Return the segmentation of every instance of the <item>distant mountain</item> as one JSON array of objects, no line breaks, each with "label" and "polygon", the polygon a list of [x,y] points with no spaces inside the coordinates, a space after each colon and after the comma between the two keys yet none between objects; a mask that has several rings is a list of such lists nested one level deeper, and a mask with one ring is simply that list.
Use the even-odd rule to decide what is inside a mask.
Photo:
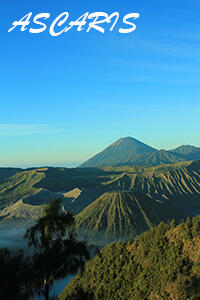
[{"label": "distant mountain", "polygon": [[200,151],[200,148],[194,147],[196,146],[186,145],[182,145],[170,151],[176,153],[185,154],[183,155],[188,154],[195,153],[196,151]]},{"label": "distant mountain", "polygon": [[126,137],[118,140],[109,146],[104,150],[93,157],[81,165],[79,166],[82,167],[88,167],[117,166],[126,164],[128,165],[131,160],[135,157],[139,155],[143,155],[151,153],[158,151],[157,150],[131,137]]},{"label": "distant mountain", "polygon": [[164,164],[172,164],[180,162],[195,160],[200,160],[200,148],[188,145],[184,146],[184,145],[172,150],[167,151],[165,150],[157,150],[131,137],[127,137],[118,140],[104,150],[80,165],[81,168],[90,167],[118,166],[132,166],[136,165],[145,166],[156,166]]},{"label": "distant mountain", "polygon": [[184,160],[200,160],[200,148],[189,145],[183,145],[175,149],[170,151],[170,153],[179,157]]}]

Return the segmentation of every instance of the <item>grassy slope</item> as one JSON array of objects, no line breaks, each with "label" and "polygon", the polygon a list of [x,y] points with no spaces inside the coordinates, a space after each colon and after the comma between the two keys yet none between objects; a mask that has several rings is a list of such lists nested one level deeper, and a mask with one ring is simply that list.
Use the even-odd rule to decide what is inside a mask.
[{"label": "grassy slope", "polygon": [[77,215],[76,219],[78,230],[88,232],[89,237],[93,239],[97,236],[97,233],[102,233],[102,237],[103,241],[111,241],[120,239],[125,240],[131,236],[135,236],[149,229],[153,225],[157,224],[163,220],[169,220],[173,218],[179,219],[184,216],[180,214],[175,210],[170,209],[168,206],[149,197],[133,191],[119,191],[115,192],[109,192],[105,193],[96,200]]},{"label": "grassy slope", "polygon": [[[59,300],[67,300],[72,299],[76,300],[85,299],[105,300],[109,299],[134,300],[175,300],[181,299],[196,300],[200,298],[200,218],[198,217],[193,219],[193,223],[188,222],[182,223],[175,228],[174,224],[166,225],[163,223],[138,237],[134,242],[120,243],[115,243],[107,246],[92,260],[86,263],[85,270],[77,275],[59,296]],[[80,295],[85,295],[82,299]]]},{"label": "grassy slope", "polygon": [[44,174],[42,173],[38,173],[37,171],[33,170],[31,171],[22,171],[18,172],[12,176],[7,178],[4,180],[0,182],[0,206],[1,208],[5,207],[14,203],[21,198],[28,195],[33,194],[36,190],[36,188],[34,188],[35,184],[39,182],[43,177],[44,179]]},{"label": "grassy slope", "polygon": [[16,168],[0,168],[0,181],[4,180],[9,177],[17,173],[18,172],[23,171],[22,169]]}]

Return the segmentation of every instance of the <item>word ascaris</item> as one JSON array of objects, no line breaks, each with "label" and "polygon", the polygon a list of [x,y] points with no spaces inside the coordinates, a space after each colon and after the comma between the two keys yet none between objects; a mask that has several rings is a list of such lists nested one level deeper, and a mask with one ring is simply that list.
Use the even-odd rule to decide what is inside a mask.
[{"label": "word ascaris", "polygon": [[[36,34],[41,33],[48,30],[50,35],[54,37],[59,36],[65,33],[74,28],[78,31],[83,31],[90,32],[92,29],[101,33],[105,33],[105,29],[102,25],[108,25],[104,27],[106,27],[108,31],[118,30],[119,33],[127,34],[132,32],[136,30],[136,26],[134,21],[140,17],[140,13],[130,13],[121,17],[119,12],[115,12],[110,15],[104,12],[95,12],[91,13],[87,12],[82,15],[77,19],[73,20],[69,20],[70,16],[69,12],[63,12],[57,17],[52,21],[50,13],[40,13],[34,16],[31,11],[19,20],[12,23],[12,27],[7,31],[10,32],[19,27],[20,27],[21,31],[29,30],[29,33]],[[121,26],[117,30],[117,25],[120,21]]]}]

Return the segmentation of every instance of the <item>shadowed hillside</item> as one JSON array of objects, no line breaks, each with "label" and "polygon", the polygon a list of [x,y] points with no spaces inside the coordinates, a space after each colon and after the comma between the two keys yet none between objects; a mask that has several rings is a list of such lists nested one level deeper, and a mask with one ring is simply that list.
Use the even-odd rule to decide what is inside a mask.
[{"label": "shadowed hillside", "polygon": [[[20,199],[25,198],[32,195],[36,205],[42,201],[40,197],[44,196],[43,200],[48,197],[48,191],[51,200],[52,197],[52,192],[59,192],[58,196],[61,196],[60,193],[66,193],[75,188],[86,188],[90,189],[99,187],[103,187],[103,183],[108,182],[113,176],[121,173],[120,171],[112,172],[94,168],[90,169],[78,169],[56,168],[38,168],[40,169],[25,170],[21,170],[17,172],[13,170],[14,175],[4,178],[0,182],[0,208],[3,208],[14,203]],[[41,195],[41,190],[43,191],[43,195]],[[0,174],[2,169],[0,167]]]},{"label": "shadowed hillside", "polygon": [[18,172],[22,171],[22,169],[18,168],[0,168],[0,181],[1,181],[17,173]]}]

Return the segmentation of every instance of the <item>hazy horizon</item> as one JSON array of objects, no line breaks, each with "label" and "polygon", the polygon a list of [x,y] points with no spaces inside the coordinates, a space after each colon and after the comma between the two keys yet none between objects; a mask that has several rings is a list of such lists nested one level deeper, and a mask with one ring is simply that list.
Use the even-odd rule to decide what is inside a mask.
[{"label": "hazy horizon", "polygon": [[[80,161],[68,161],[48,162],[49,161],[43,162],[28,162],[24,164],[9,164],[11,163],[5,164],[6,163],[0,164],[0,167],[10,167],[25,168],[23,169],[34,167],[32,168],[39,167],[60,167],[73,168],[77,167],[90,158],[97,154],[97,152],[95,153],[89,157],[86,157],[84,160]],[[200,146],[196,145],[186,144],[181,144],[173,147],[163,148],[157,148],[153,145],[147,145],[156,149],[157,150],[172,150],[180,146],[184,145],[188,145],[200,148]],[[102,151],[112,144],[112,143],[116,141],[116,140],[107,145],[102,149],[98,152],[98,153]],[[145,142],[143,141],[139,140],[141,141],[139,142]],[[120,137],[123,138],[125,137]]]}]

